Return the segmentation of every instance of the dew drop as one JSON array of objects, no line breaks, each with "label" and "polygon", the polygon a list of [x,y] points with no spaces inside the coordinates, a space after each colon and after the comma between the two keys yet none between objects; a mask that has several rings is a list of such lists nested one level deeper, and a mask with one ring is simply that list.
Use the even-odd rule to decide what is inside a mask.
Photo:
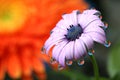
[{"label": "dew drop", "polygon": [[45,54],[46,52],[45,48],[43,46],[41,49],[41,53]]},{"label": "dew drop", "polygon": [[53,64],[57,63],[57,61],[53,58],[51,58],[50,63]]},{"label": "dew drop", "polygon": [[95,53],[94,49],[90,49],[88,52],[88,56],[89,54],[90,56],[94,54]]},{"label": "dew drop", "polygon": [[85,65],[83,64],[85,63],[84,59],[79,59],[81,60],[77,60],[79,61],[77,62],[79,66]]},{"label": "dew drop", "polygon": [[99,16],[100,19],[102,19],[102,16]]},{"label": "dew drop", "polygon": [[105,26],[103,27],[108,28],[108,23],[104,22],[104,23]]},{"label": "dew drop", "polygon": [[99,26],[104,30],[106,30],[108,27],[108,23],[104,22],[104,26]]},{"label": "dew drop", "polygon": [[53,32],[54,31],[50,31],[50,36]]},{"label": "dew drop", "polygon": [[105,31],[107,28],[104,26],[99,26]]},{"label": "dew drop", "polygon": [[93,55],[93,53],[89,52],[88,53],[89,56]]},{"label": "dew drop", "polygon": [[77,11],[77,14],[80,14],[80,11]]},{"label": "dew drop", "polygon": [[66,63],[66,65],[71,66],[73,62],[72,60],[67,60]]},{"label": "dew drop", "polygon": [[65,68],[59,64],[58,66],[58,70],[63,70]]},{"label": "dew drop", "polygon": [[97,12],[92,15],[94,15],[99,16],[97,17],[101,16],[101,13],[100,12]]},{"label": "dew drop", "polygon": [[106,41],[104,45],[106,47],[110,47],[111,43],[110,41]]}]

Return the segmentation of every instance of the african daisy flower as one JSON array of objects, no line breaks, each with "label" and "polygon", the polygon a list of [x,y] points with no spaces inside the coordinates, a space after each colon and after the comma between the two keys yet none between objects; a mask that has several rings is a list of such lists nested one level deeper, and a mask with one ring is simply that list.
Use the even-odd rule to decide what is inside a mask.
[{"label": "african daisy flower", "polygon": [[39,51],[42,46],[47,38],[49,34],[48,33],[53,27],[58,20],[60,19],[60,15],[64,13],[65,11],[69,12],[74,9],[80,9],[81,11],[87,8],[87,4],[82,0],[0,0],[0,80],[4,80],[5,74],[7,73],[12,79],[21,78],[25,80],[29,80],[32,79],[31,76],[33,72],[34,71],[38,76],[39,77],[43,79],[46,79],[46,75],[44,62],[48,62],[49,60],[48,56],[46,56],[38,53],[41,51]]},{"label": "african daisy flower", "polygon": [[52,32],[51,30],[51,34],[47,41],[45,43],[43,48],[46,54],[48,54],[51,47],[53,47],[52,56],[53,61],[57,61],[60,65],[61,67],[65,67],[66,63],[68,65],[70,65],[72,64],[72,60],[78,60],[78,64],[80,65],[84,64],[84,60],[83,60],[85,55],[90,51],[91,52],[93,48],[94,42],[97,42],[102,44],[108,47],[110,43],[106,41],[106,37],[104,29],[108,28],[107,27],[107,24],[101,21],[101,13],[98,11],[94,9],[89,9],[91,10],[85,10],[81,13],[80,11],[76,10],[75,10],[71,13],[70,14],[66,14],[62,15],[62,19],[57,23],[55,28],[53,28]]}]

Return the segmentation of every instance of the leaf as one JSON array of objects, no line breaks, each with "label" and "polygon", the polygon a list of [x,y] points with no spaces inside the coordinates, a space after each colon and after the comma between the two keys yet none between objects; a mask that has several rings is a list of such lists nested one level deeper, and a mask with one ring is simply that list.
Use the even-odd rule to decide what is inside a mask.
[{"label": "leaf", "polygon": [[111,48],[108,58],[108,70],[110,77],[114,77],[116,74],[120,72],[120,61],[119,63],[120,59],[120,42],[118,42],[118,43],[111,47]]},{"label": "leaf", "polygon": [[112,80],[120,80],[120,73],[119,73],[116,75],[115,76]]}]

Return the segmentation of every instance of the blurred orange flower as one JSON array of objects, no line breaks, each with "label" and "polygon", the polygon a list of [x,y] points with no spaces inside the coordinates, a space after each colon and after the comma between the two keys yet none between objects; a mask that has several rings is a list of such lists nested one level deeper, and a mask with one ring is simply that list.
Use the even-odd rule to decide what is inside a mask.
[{"label": "blurred orange flower", "polygon": [[41,77],[39,78],[46,79],[45,69],[43,61],[49,62],[49,58],[46,55],[40,54],[40,49],[49,35],[50,30],[54,27],[56,22],[60,19],[62,14],[67,12],[68,13],[72,11],[72,10],[79,9],[81,12],[89,6],[82,0],[0,0],[0,80],[4,78],[6,72],[8,73],[10,77],[14,78],[18,78],[22,77],[26,78],[31,76],[32,72],[33,71]]}]

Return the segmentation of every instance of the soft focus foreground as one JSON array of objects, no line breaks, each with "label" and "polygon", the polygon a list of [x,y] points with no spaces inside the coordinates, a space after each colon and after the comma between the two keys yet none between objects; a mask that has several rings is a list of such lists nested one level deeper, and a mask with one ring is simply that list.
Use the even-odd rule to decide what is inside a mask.
[{"label": "soft focus foreground", "polygon": [[61,0],[51,0],[53,1],[45,0],[0,0],[0,80],[4,80],[6,74],[11,78],[16,79],[21,78],[25,80],[32,80],[32,74],[35,73],[39,79],[43,79],[42,80],[46,79],[46,75],[44,62],[48,62],[50,60],[49,59],[46,55],[40,54],[40,49],[45,41],[49,35],[50,30],[52,29],[61,17],[62,14],[72,12],[70,11],[75,10],[77,9],[81,11],[82,11],[88,7],[86,3],[81,0],[65,0],[67,1]]}]

